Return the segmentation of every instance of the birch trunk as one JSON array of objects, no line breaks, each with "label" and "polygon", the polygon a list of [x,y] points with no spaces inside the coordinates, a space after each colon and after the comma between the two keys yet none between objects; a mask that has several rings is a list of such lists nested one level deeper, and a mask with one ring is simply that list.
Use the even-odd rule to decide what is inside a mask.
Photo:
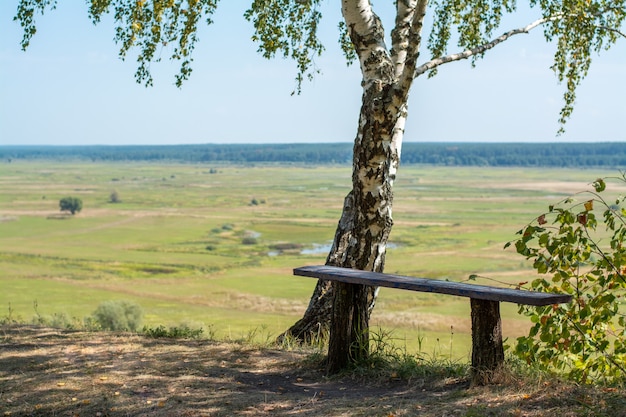
[{"label": "birch trunk", "polygon": [[[328,259],[327,264],[363,270],[382,272],[384,268],[387,242],[393,225],[392,212],[393,193],[392,188],[399,162],[399,147],[402,134],[393,134],[400,119],[394,106],[390,105],[393,83],[372,83],[364,93],[358,134],[355,142],[353,161],[353,189],[346,199],[344,206],[344,215],[348,220],[340,223],[336,233],[333,249]],[[376,298],[377,289],[360,285],[336,283],[334,287],[327,370],[330,374],[343,368],[351,361],[363,359],[369,353],[369,317]]]},{"label": "birch trunk", "polygon": [[[326,264],[362,270],[382,272],[384,268],[386,248],[392,226],[393,185],[400,162],[401,147],[406,119],[408,94],[413,78],[421,36],[421,31],[427,0],[401,0],[397,2],[396,28],[391,32],[393,45],[391,51],[385,46],[383,25],[367,0],[342,0],[342,12],[360,62],[363,91],[358,128],[353,151],[352,191],[345,197],[343,210]],[[319,280],[304,316],[285,333],[303,341],[311,340],[330,329],[329,351],[327,369],[332,373],[346,366],[349,362],[366,357],[369,350],[369,318],[376,299],[377,288],[348,284],[334,284]]]}]

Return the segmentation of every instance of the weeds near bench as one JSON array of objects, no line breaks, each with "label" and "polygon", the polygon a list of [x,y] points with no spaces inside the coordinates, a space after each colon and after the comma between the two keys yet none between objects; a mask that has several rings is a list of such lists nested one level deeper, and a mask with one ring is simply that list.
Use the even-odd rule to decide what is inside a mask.
[{"label": "weeds near bench", "polygon": [[142,333],[151,338],[187,339],[194,339],[207,338],[210,340],[214,340],[214,331],[209,331],[208,337],[205,337],[203,328],[193,328],[186,325],[182,325],[178,327],[174,326],[167,328],[162,325],[155,327],[150,327],[144,326]]},{"label": "weeds near bench", "polygon": [[[626,324],[624,304],[626,293],[626,247],[624,243],[626,235],[626,210],[623,206],[626,196],[609,198],[602,195],[606,188],[606,178],[593,181],[593,190],[585,191],[549,207],[547,211],[517,233],[522,237],[513,243],[518,253],[533,261],[533,266],[540,274],[549,276],[535,279],[529,285],[532,290],[572,294],[574,300],[567,305],[539,307],[520,306],[519,312],[530,317],[533,325],[528,336],[518,338],[515,352],[529,363],[535,363],[546,369],[553,369],[565,373],[578,382],[624,383],[626,379]],[[626,174],[622,173],[620,177],[609,179],[622,185],[626,184]]]},{"label": "weeds near bench", "polygon": [[353,376],[387,380],[405,380],[409,381],[417,379],[446,378],[465,379],[469,374],[469,364],[463,361],[459,361],[436,354],[430,355],[420,351],[416,353],[409,353],[405,347],[400,347],[392,332],[379,328],[370,332],[370,348],[369,355],[362,360],[355,363],[353,368],[347,371]]}]

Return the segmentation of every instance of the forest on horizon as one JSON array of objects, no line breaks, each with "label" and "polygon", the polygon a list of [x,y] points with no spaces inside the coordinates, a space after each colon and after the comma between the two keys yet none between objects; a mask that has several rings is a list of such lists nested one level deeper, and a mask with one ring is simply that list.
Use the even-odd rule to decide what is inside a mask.
[{"label": "forest on horizon", "polygon": [[[349,164],[352,157],[352,143],[234,144],[144,145],[35,146],[0,146],[0,160],[7,162],[19,160],[90,160],[94,162],[137,161],[200,163],[288,163],[321,164]],[[427,143],[405,142],[402,151],[402,164],[424,164],[448,166],[574,167],[588,167],[617,168],[626,167],[626,142],[574,143]]]}]

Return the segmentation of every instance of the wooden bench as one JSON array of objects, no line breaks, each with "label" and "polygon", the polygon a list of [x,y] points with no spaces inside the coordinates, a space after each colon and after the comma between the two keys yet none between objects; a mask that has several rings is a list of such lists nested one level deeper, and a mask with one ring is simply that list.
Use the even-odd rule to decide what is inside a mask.
[{"label": "wooden bench", "polygon": [[489,382],[492,374],[503,364],[504,358],[499,302],[506,302],[537,306],[551,305],[569,302],[572,297],[568,295],[495,287],[482,285],[412,277],[329,266],[305,266],[294,269],[294,275],[353,284],[402,289],[414,291],[435,293],[466,297],[470,298],[472,330],[472,378],[475,384],[484,384]]}]

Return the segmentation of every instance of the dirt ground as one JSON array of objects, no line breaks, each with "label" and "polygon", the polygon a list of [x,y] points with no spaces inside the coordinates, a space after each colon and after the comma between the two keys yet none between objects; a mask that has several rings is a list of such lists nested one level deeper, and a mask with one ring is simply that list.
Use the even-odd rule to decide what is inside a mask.
[{"label": "dirt ground", "polygon": [[0,416],[339,416],[424,416],[428,417],[467,416],[626,416],[626,394],[620,390],[578,387],[550,380],[522,383],[513,379],[502,385],[473,388],[464,380],[443,378],[403,380],[390,379],[358,380],[353,377],[327,379],[320,368],[302,352],[266,349],[238,344],[191,340],[152,339],[137,335],[77,332],[27,326],[5,326],[0,329]]}]

